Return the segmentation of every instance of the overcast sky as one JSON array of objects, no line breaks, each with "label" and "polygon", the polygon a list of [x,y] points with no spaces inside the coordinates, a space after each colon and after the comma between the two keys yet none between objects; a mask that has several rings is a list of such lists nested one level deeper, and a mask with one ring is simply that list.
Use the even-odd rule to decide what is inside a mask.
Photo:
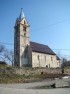
[{"label": "overcast sky", "polygon": [[[69,57],[70,57],[70,49],[69,51],[70,47],[70,0],[0,0],[0,42],[5,43],[15,44],[14,43],[14,26],[17,16],[18,18],[22,7],[23,9],[23,11],[25,15],[30,26],[30,40],[36,42],[47,45],[52,49],[65,49],[63,50],[53,50],[56,52],[60,54],[65,55]],[[8,49],[13,49],[14,46],[13,45],[9,45],[5,44]]]}]

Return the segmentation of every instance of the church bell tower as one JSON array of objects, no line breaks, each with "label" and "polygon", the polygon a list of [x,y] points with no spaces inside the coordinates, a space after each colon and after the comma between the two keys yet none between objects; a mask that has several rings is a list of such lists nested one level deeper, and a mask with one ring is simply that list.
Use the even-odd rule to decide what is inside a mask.
[{"label": "church bell tower", "polygon": [[29,38],[29,25],[24,14],[22,8],[19,16],[16,20],[16,21],[14,29],[15,29],[14,36],[14,66],[22,67],[24,63],[27,63],[27,61],[28,60],[24,59],[24,53],[27,45],[30,45]]}]

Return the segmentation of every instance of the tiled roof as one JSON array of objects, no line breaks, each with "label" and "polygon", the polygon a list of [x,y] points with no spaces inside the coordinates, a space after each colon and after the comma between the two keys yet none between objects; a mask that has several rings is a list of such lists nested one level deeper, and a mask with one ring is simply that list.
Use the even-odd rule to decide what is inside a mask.
[{"label": "tiled roof", "polygon": [[32,51],[42,53],[54,55],[57,55],[46,45],[45,45],[33,42],[30,42],[30,44]]}]

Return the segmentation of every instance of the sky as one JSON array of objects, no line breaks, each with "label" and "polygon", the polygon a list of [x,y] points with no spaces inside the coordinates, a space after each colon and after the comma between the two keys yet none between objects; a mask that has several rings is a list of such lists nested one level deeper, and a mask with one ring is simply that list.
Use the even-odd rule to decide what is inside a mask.
[{"label": "sky", "polygon": [[[61,56],[62,55],[67,58],[70,58],[70,0],[0,0],[0,44],[5,43],[15,44],[14,43],[14,27],[17,16],[18,18],[22,7],[23,9],[23,11],[30,26],[30,41],[32,41],[43,44],[47,45],[54,51],[59,55]],[[14,45],[10,45],[4,44],[7,48],[12,50],[13,48],[14,50]]]}]

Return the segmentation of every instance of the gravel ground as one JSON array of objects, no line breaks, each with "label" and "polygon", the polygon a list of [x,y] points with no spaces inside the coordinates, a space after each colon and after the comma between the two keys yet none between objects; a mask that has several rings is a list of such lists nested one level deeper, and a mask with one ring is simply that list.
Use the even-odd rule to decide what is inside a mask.
[{"label": "gravel ground", "polygon": [[66,85],[67,81],[68,82],[70,83],[70,76],[69,78],[57,79],[57,78],[54,80],[44,80],[40,82],[24,83],[22,84],[0,84],[0,94],[28,94],[26,93],[31,94],[70,94],[70,88],[62,88],[48,89],[31,89],[37,86],[52,85],[50,84],[57,83],[57,84],[59,88],[59,84],[61,86],[62,85]]},{"label": "gravel ground", "polygon": [[66,88],[58,89],[42,89],[44,90],[40,89],[42,90],[34,89],[18,89],[12,88],[14,89],[10,88],[6,88],[0,87],[0,94],[70,94],[70,88]]}]

